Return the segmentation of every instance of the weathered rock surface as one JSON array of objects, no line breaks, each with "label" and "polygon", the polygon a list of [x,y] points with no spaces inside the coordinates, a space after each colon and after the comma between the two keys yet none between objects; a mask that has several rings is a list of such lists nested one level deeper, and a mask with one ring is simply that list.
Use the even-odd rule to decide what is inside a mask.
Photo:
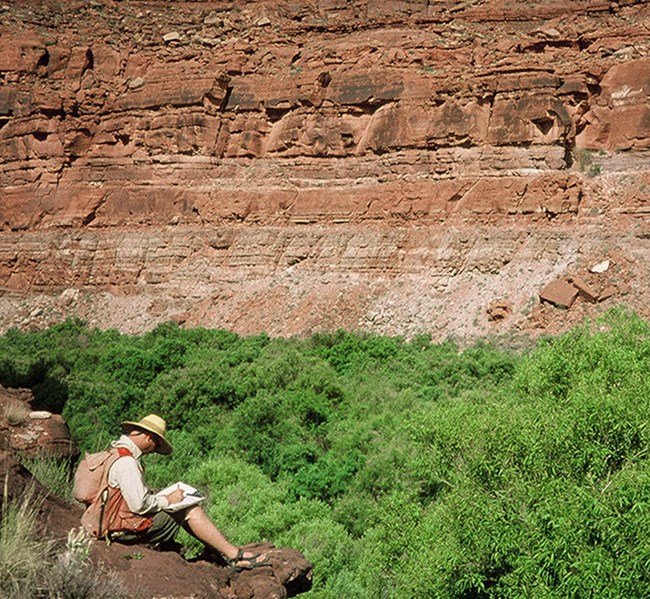
[{"label": "weathered rock surface", "polygon": [[[126,546],[115,543],[109,546],[96,540],[92,545],[91,558],[93,562],[116,574],[122,586],[131,596],[152,599],[282,599],[297,595],[310,589],[312,577],[312,566],[299,551],[287,548],[276,548],[267,542],[247,546],[266,553],[270,566],[236,573],[218,563],[205,559],[190,562],[174,551],[159,552],[137,545]],[[70,530],[79,528],[82,509],[50,494],[34,479],[28,470],[17,461],[16,456],[65,458],[57,444],[41,444],[37,453],[33,443],[26,445],[19,440],[28,431],[39,432],[39,439],[48,436],[30,421],[53,419],[61,424],[60,434],[68,430],[60,416],[32,412],[30,408],[31,391],[0,388],[0,476],[5,492],[0,494],[0,509],[4,500],[18,500],[30,491],[37,497],[44,497],[43,501],[33,503],[39,506],[41,516],[38,520],[42,528],[41,534],[61,543],[65,541]],[[77,456],[77,450],[68,452]],[[72,445],[68,434],[68,446]]]},{"label": "weathered rock surface", "polygon": [[19,453],[26,458],[33,459],[44,456],[74,462],[79,454],[78,449],[72,440],[66,423],[61,415],[51,413],[47,411],[36,411],[31,409],[30,402],[33,398],[30,389],[4,389],[0,386],[0,404],[2,411],[0,418],[0,449],[7,449]]},{"label": "weathered rock surface", "polygon": [[[140,332],[171,318],[187,326],[225,327],[241,333],[302,334],[342,327],[392,334],[431,333],[434,339],[567,326],[614,303],[624,303],[649,317],[647,259],[650,253],[650,3],[640,0],[489,2],[344,0],[222,2],[7,0],[0,9],[0,328],[42,326],[74,314],[97,326]],[[629,289],[594,304],[581,295],[569,311],[551,312],[537,300],[545,284],[618,252],[628,271]],[[488,317],[488,307],[503,299],[510,308],[498,318]]]}]

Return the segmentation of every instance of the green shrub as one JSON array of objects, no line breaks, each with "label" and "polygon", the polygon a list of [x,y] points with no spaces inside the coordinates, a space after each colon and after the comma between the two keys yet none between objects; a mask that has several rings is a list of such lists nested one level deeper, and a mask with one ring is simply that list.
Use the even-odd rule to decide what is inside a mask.
[{"label": "green shrub", "polygon": [[[304,555],[314,565],[313,595],[318,596],[334,581],[344,572],[354,568],[354,563],[357,555],[356,544],[343,527],[327,516],[318,517],[312,516],[308,518],[303,518],[298,522],[287,532],[276,537],[283,545],[300,548]],[[348,589],[344,589],[347,597]]]},{"label": "green shrub", "polygon": [[[313,597],[401,598],[642,597],[648,587],[650,513],[646,507],[649,489],[650,337],[645,320],[621,310],[614,311],[518,354],[484,343],[462,350],[453,341],[435,345],[426,335],[410,341],[341,331],[302,339],[270,339],[267,335],[245,338],[224,331],[184,330],[168,323],[141,337],[90,329],[75,321],[38,333],[11,332],[0,338],[0,383],[21,381],[61,404],[73,434],[83,449],[95,450],[119,434],[119,422],[156,412],[168,419],[172,456],[146,456],[148,480],[158,488],[182,479],[208,492],[207,511],[236,544],[265,539],[301,549],[316,567]],[[193,552],[199,545],[185,536]]]}]

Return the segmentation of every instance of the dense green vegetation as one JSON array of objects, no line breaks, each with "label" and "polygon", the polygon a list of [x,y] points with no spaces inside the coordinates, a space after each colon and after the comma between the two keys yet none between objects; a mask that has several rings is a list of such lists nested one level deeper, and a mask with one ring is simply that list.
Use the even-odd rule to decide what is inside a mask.
[{"label": "dense green vegetation", "polygon": [[63,412],[81,449],[98,450],[117,434],[119,422],[155,412],[169,420],[172,457],[149,456],[148,479],[157,487],[181,478],[209,492],[208,513],[234,542],[243,543],[265,539],[301,550],[315,565],[314,589],[308,596],[322,598],[499,598],[645,597],[650,586],[650,470],[648,456],[650,401],[650,332],[646,321],[619,310],[517,354],[484,344],[460,351],[454,343],[433,344],[426,336],[408,340],[348,333],[320,334],[307,339],[272,339],[264,335],[246,338],[218,330],[182,330],[168,323],[141,337],[91,329],[73,320],[34,334],[9,331],[0,341],[0,384],[32,387],[40,408]]}]

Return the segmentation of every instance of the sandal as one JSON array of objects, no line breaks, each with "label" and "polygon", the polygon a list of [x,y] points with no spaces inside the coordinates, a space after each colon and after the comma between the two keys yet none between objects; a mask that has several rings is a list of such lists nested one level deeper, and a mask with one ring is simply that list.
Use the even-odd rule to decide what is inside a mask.
[{"label": "sandal", "polygon": [[260,559],[263,554],[259,554],[248,557],[244,557],[244,554],[248,552],[253,552],[249,549],[241,548],[233,559],[226,559],[227,565],[236,572],[240,572],[244,570],[251,570],[258,567],[267,566],[271,565],[269,561]]}]

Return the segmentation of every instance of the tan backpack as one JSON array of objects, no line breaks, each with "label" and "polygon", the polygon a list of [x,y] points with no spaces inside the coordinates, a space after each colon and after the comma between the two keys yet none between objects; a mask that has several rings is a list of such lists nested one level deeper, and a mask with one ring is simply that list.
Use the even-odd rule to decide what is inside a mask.
[{"label": "tan backpack", "polygon": [[86,505],[90,505],[105,490],[108,470],[116,460],[123,456],[132,455],[128,449],[120,447],[109,449],[95,453],[86,453],[84,458],[80,462],[75,473],[73,489],[73,497],[78,501]]}]

